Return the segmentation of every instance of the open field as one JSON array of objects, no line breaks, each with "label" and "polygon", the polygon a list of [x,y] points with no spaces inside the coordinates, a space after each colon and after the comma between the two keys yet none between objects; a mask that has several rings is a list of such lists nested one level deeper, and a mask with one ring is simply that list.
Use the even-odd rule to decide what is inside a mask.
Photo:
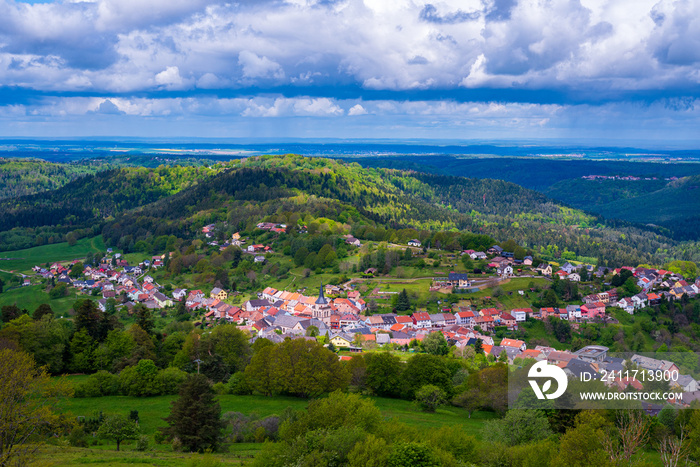
[{"label": "open field", "polygon": [[72,293],[66,297],[55,299],[50,299],[49,295],[45,291],[43,286],[39,285],[31,285],[33,286],[21,287],[7,290],[0,295],[0,306],[16,304],[20,309],[27,309],[31,314],[41,304],[46,303],[50,305],[53,310],[56,317],[64,316],[68,316],[76,299],[75,289],[69,289]]},{"label": "open field", "polygon": [[[89,416],[98,412],[127,414],[132,410],[138,410],[143,434],[151,435],[161,426],[166,426],[162,419],[170,414],[170,404],[177,396],[138,397],[111,396],[94,398],[68,398],[62,403],[62,411],[70,412],[75,416]],[[452,407],[444,407],[433,413],[422,412],[413,403],[403,400],[371,397],[385,417],[423,428],[431,428],[446,425],[460,425],[473,434],[479,429],[485,420],[493,418],[493,414],[485,412],[473,413],[471,420],[463,409]],[[218,397],[223,413],[233,411],[248,414],[254,413],[261,417],[279,414],[288,406],[298,410],[306,407],[308,400],[281,396],[274,397],[222,395]]]},{"label": "open field", "polygon": [[[78,241],[75,246],[70,247],[67,242],[41,246],[20,250],[7,251],[0,253],[0,269],[7,271],[29,273],[33,266],[60,261],[66,261],[85,257],[88,253],[105,252],[106,248],[101,235],[93,238],[84,238]],[[7,261],[2,258],[12,258]]]},{"label": "open field", "polygon": [[247,443],[233,444],[227,453],[203,455],[169,451],[169,446],[165,446],[168,451],[163,450],[163,446],[156,445],[152,451],[138,452],[133,450],[133,444],[123,442],[121,451],[117,452],[114,446],[96,446],[92,448],[79,448],[49,445],[42,447],[35,459],[29,465],[36,467],[54,467],[96,464],[106,465],[111,467],[128,466],[139,464],[154,466],[196,467],[201,466],[214,466],[217,461],[223,465],[249,465],[257,452],[263,448],[264,444]]}]

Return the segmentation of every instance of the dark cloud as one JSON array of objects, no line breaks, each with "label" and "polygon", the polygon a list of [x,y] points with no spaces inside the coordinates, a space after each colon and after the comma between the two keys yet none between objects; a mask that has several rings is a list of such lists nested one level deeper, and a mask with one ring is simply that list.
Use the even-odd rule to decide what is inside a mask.
[{"label": "dark cloud", "polygon": [[431,4],[426,4],[419,14],[419,18],[424,21],[437,24],[453,24],[476,20],[480,17],[480,12],[465,12],[461,10],[454,12],[441,15],[438,12],[436,7]]},{"label": "dark cloud", "polygon": [[421,56],[416,56],[407,61],[408,64],[413,65],[424,65],[429,63],[429,62],[425,57]]}]

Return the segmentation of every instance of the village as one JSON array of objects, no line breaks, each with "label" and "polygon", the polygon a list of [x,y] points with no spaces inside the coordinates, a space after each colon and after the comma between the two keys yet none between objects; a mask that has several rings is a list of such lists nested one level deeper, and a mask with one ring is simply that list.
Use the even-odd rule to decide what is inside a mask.
[{"label": "village", "polygon": [[[367,302],[352,280],[340,285],[318,284],[318,289],[284,290],[266,287],[251,298],[234,306],[229,299],[237,293],[217,287],[208,290],[175,288],[168,291],[148,273],[164,266],[166,255],[157,255],[134,266],[110,248],[100,264],[85,266],[79,279],[70,273],[79,260],[32,268],[37,278],[72,286],[77,292],[96,297],[99,309],[105,313],[110,306],[126,309],[129,313],[137,303],[160,312],[182,303],[197,325],[208,327],[218,322],[235,323],[256,339],[264,338],[276,343],[288,338],[322,339],[325,344],[345,353],[338,358],[346,359],[354,352],[383,347],[406,351],[416,348],[431,333],[440,332],[457,353],[477,348],[488,358],[515,365],[526,359],[545,360],[562,368],[572,377],[578,377],[583,373],[598,375],[602,371],[621,371],[622,359],[607,356],[608,348],[603,346],[587,346],[577,351],[557,349],[542,345],[528,346],[524,340],[507,337],[494,339],[497,328],[516,331],[528,320],[545,320],[554,317],[567,322],[574,330],[586,322],[615,322],[610,315],[611,307],[617,307],[630,314],[664,300],[671,301],[695,297],[700,290],[700,279],[689,283],[679,274],[661,269],[624,267],[612,270],[567,262],[557,268],[548,263],[534,264],[531,256],[519,260],[496,244],[484,252],[469,250],[460,252],[474,260],[486,260],[495,273],[497,280],[536,275],[547,279],[580,282],[582,278],[624,275],[631,277],[641,292],[620,299],[616,287],[582,297],[583,304],[554,307],[504,309],[500,304],[486,308],[479,308],[466,299],[443,304],[437,314],[418,309],[409,314],[370,312]],[[485,285],[482,277],[461,272],[451,272],[445,276],[433,278],[430,291],[469,295]],[[253,257],[255,262],[264,262],[273,249],[261,244],[246,245],[238,233],[222,245],[210,242],[222,249],[232,244]],[[636,355],[633,360],[641,370],[680,371],[673,362]],[[697,381],[688,375],[682,375],[671,385],[688,393],[682,404],[700,398]],[[633,378],[621,378],[608,383],[622,391],[630,387],[640,391],[643,383]],[[282,233],[287,226],[262,222],[258,228]],[[360,246],[360,240],[346,235],[346,243]],[[422,247],[418,240],[411,240],[407,246],[414,248]],[[210,225],[201,230],[209,238]],[[31,283],[31,277],[25,277],[25,285]]]}]

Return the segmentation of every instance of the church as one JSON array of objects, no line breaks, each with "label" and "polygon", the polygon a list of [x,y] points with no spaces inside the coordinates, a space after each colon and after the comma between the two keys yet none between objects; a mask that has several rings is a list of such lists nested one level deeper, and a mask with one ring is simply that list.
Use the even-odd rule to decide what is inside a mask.
[{"label": "church", "polygon": [[330,318],[333,310],[332,309],[329,301],[325,298],[323,288],[323,284],[321,284],[319,291],[319,295],[313,306],[313,317],[320,320],[329,327],[330,325]]}]

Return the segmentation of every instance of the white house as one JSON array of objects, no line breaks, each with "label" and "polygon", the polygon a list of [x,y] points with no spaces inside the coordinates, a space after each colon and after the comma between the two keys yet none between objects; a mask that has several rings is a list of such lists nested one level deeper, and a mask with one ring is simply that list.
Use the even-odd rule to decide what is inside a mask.
[{"label": "white house", "polygon": [[575,282],[579,282],[581,279],[580,275],[578,273],[574,272],[568,275],[568,280]]},{"label": "white house", "polygon": [[525,311],[520,311],[512,310],[511,313],[514,317],[517,323],[518,322],[522,322],[526,321],[526,319],[527,315]]},{"label": "white house", "polygon": [[408,241],[408,246],[419,247],[421,246],[421,242],[420,241],[416,239],[413,239]]}]

